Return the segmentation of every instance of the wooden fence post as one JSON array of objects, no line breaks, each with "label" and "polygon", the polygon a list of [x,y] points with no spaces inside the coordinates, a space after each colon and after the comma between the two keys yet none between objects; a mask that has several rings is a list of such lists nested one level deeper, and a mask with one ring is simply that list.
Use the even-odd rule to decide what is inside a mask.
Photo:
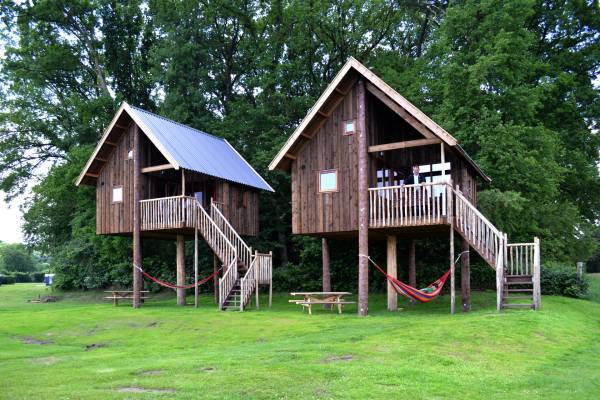
[{"label": "wooden fence post", "polygon": [[534,253],[533,274],[532,278],[533,282],[533,302],[534,310],[539,310],[541,306],[541,296],[540,273],[540,239],[536,236],[534,239]]},{"label": "wooden fence post", "polygon": [[[387,273],[393,277],[397,279],[397,237],[394,235],[387,235]],[[391,282],[388,279],[387,286],[387,307],[389,311],[396,311],[398,306],[397,293],[394,288]]]}]

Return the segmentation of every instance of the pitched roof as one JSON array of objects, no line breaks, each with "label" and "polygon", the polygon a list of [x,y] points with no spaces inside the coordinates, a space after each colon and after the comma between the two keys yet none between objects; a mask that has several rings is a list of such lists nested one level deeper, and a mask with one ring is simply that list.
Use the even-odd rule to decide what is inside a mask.
[{"label": "pitched roof", "polygon": [[187,126],[130,105],[123,103],[116,114],[79,177],[76,184],[80,184],[121,114],[126,112],[175,169],[181,168],[201,173],[236,183],[268,191],[275,191],[226,140]]},{"label": "pitched roof", "polygon": [[393,106],[395,111],[418,130],[429,137],[437,137],[450,147],[456,149],[486,182],[491,180],[462,148],[456,139],[435,122],[366,67],[354,58],[350,57],[301,122],[269,165],[270,170],[282,168],[284,158],[298,148],[300,140],[308,140],[305,132],[309,126],[313,126],[318,118],[325,119],[322,108],[336,103],[331,101],[332,97],[347,92],[339,89],[346,82],[353,71],[361,75],[367,82],[367,88],[389,106]]}]

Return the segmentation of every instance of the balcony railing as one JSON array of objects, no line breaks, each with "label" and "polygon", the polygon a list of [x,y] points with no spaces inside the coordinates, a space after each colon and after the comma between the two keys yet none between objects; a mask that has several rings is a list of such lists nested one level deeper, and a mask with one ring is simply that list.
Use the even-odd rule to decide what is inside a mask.
[{"label": "balcony railing", "polygon": [[173,196],[144,200],[140,200],[141,210],[141,230],[148,230],[177,229],[184,228],[194,228],[196,223],[197,214],[196,213],[197,201],[194,197],[184,196]]},{"label": "balcony railing", "polygon": [[371,228],[447,224],[448,206],[447,200],[451,190],[450,184],[442,183],[421,183],[423,184],[393,186],[369,189],[370,208],[369,213],[369,224]]}]

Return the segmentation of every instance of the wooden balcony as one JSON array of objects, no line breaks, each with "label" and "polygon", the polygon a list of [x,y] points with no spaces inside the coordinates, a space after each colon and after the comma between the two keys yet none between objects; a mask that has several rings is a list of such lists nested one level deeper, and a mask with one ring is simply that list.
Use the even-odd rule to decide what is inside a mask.
[{"label": "wooden balcony", "polygon": [[167,197],[143,200],[140,201],[141,209],[141,227],[142,231],[166,230],[181,229],[192,229],[197,226],[198,210],[198,203],[194,197],[186,196],[173,196]]},{"label": "wooden balcony", "polygon": [[437,225],[443,225],[448,224],[449,206],[448,200],[451,195],[451,185],[444,183],[424,183],[416,185],[405,185],[374,188],[369,188],[369,228],[386,228]]}]

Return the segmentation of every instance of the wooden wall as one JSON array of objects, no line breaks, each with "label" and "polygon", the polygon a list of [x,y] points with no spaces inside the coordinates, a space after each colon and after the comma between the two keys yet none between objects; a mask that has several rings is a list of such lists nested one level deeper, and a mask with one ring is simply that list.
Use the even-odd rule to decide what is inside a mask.
[{"label": "wooden wall", "polygon": [[[358,224],[357,202],[358,198],[357,187],[358,172],[356,167],[358,161],[356,149],[357,135],[346,136],[342,134],[342,125],[344,121],[357,118],[356,92],[353,87],[313,137],[300,150],[291,166],[292,182],[292,230],[294,234],[303,234],[329,232],[340,232],[357,230]],[[318,171],[330,169],[338,169],[338,192],[318,193]]]},{"label": "wooden wall", "polygon": [[257,190],[243,186],[224,181],[218,181],[216,187],[216,201],[224,203],[224,215],[240,235],[247,236],[256,236],[259,232],[259,194]]}]

